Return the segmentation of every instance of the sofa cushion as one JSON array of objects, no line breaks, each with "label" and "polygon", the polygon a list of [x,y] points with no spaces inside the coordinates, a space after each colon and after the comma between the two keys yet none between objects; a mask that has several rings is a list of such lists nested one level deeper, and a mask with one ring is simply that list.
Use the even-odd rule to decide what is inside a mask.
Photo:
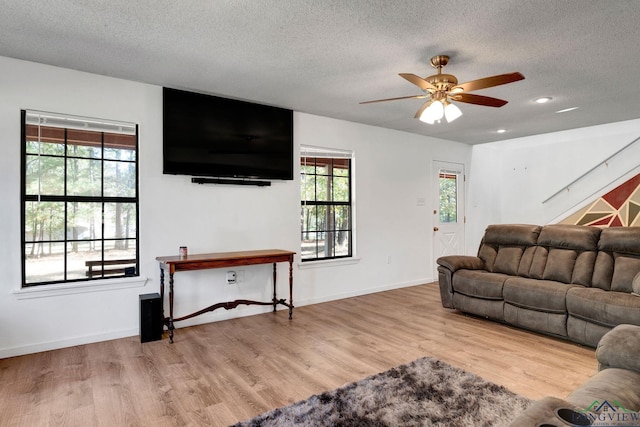
[{"label": "sofa cushion", "polygon": [[529,273],[529,277],[536,279],[542,279],[547,261],[548,257],[549,250],[545,247],[540,246],[536,246],[532,262],[530,268]]},{"label": "sofa cushion", "polygon": [[592,282],[593,286],[605,290],[610,290],[624,292],[633,292],[632,283],[634,278],[640,271],[640,258],[635,256],[631,256],[615,252],[598,252]]},{"label": "sofa cushion", "polygon": [[634,278],[640,271],[640,258],[619,255],[614,259],[614,270],[611,282],[611,290],[614,291],[626,292],[630,293],[633,292],[632,283]]},{"label": "sofa cushion", "polygon": [[571,283],[572,274],[578,253],[575,250],[567,249],[550,248],[542,278],[546,280],[556,281],[564,283]]},{"label": "sofa cushion", "polygon": [[592,279],[597,252],[595,251],[585,251],[578,254],[574,266],[571,283],[576,284],[580,284],[586,286],[592,286]]},{"label": "sofa cushion", "polygon": [[567,292],[566,299],[567,310],[570,315],[595,323],[612,328],[617,325],[625,323],[630,324],[640,325],[640,297],[624,292],[607,291],[597,288],[588,288],[576,287],[571,289]]},{"label": "sofa cushion", "polygon": [[566,313],[565,297],[569,289],[573,287],[582,287],[578,285],[569,285],[554,281],[534,279],[516,277],[512,277],[505,281],[503,289],[503,295],[505,302],[509,303],[516,306],[532,310],[541,311],[552,313]]},{"label": "sofa cushion", "polygon": [[615,252],[623,254],[627,254],[636,255],[640,254],[640,227],[611,227],[609,228],[603,229],[598,243],[598,249],[601,251]]},{"label": "sofa cushion", "polygon": [[497,224],[495,225],[489,225],[486,230],[483,239],[483,243],[498,245],[523,246],[528,246],[535,245],[536,243],[542,227],[536,225],[518,224]]},{"label": "sofa cushion", "polygon": [[529,277],[548,280],[591,286],[591,281],[598,242],[601,229],[590,227],[560,224],[543,226],[538,239],[538,245],[532,261]]},{"label": "sofa cushion", "polygon": [[498,273],[492,273],[482,270],[458,270],[453,277],[453,286],[454,292],[472,297],[495,300],[502,300],[503,284],[510,276]]},{"label": "sofa cushion", "polygon": [[537,244],[541,246],[569,249],[581,251],[595,251],[598,247],[599,237],[602,230],[595,227],[589,227],[574,225],[558,224],[544,226],[541,231],[538,239]]},{"label": "sofa cushion", "polygon": [[608,291],[611,287],[611,281],[613,276],[614,266],[614,256],[610,253],[601,251],[597,254],[592,281],[592,286]]},{"label": "sofa cushion", "polygon": [[510,274],[517,274],[521,258],[526,249],[535,245],[541,228],[540,226],[520,224],[508,224],[506,225],[492,225],[488,226],[483,237],[478,253],[478,257],[482,259],[485,265],[485,269],[490,272],[496,272]]},{"label": "sofa cushion", "polygon": [[524,251],[522,247],[515,246],[509,247],[501,246],[498,250],[494,265],[493,272],[511,275],[516,275],[517,273],[518,267]]}]

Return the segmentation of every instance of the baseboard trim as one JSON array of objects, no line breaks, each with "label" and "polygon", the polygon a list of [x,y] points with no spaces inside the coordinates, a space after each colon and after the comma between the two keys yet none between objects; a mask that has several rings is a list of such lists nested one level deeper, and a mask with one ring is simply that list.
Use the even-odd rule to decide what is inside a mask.
[{"label": "baseboard trim", "polygon": [[35,344],[13,347],[4,349],[0,349],[0,359],[47,351],[69,347],[116,339],[139,335],[139,331],[136,327],[135,329],[127,329],[98,334],[94,334],[69,338],[68,339],[45,342]]},{"label": "baseboard trim", "polygon": [[426,279],[397,283],[387,285],[378,287],[363,289],[355,291],[341,293],[323,297],[306,300],[300,303],[296,303],[296,306],[311,305],[348,298],[396,289],[420,285],[434,282],[433,278],[426,278]]},{"label": "baseboard trim", "polygon": [[[0,349],[0,359],[53,350],[80,345],[129,337],[139,335],[138,327],[131,329],[125,329],[98,334],[79,336],[60,340]],[[432,278],[423,279],[363,289],[304,300],[294,300],[295,307],[300,307],[380,292],[434,282]],[[273,309],[269,306],[241,306],[234,310],[215,311],[181,322],[178,328],[215,322],[265,313]],[[285,306],[280,306],[277,310],[287,310]]]}]

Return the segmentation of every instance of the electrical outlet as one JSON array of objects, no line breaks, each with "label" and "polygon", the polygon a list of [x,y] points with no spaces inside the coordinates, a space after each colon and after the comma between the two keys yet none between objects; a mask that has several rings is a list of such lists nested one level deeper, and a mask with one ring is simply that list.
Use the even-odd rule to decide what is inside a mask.
[{"label": "electrical outlet", "polygon": [[235,271],[227,271],[226,276],[228,286],[229,285],[233,285],[237,283],[237,275]]}]

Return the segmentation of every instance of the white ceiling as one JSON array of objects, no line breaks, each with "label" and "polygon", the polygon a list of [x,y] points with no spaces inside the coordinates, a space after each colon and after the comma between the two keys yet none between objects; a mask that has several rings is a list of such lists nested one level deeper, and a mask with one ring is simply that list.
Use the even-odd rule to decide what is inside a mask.
[{"label": "white ceiling", "polygon": [[[280,106],[299,111],[472,144],[640,118],[640,0],[447,0],[393,0],[170,0],[3,0],[0,10],[0,55],[137,81]],[[461,82],[519,70],[527,79],[474,93],[509,100],[502,109],[457,103],[465,114],[455,122],[427,125],[412,117],[424,100],[403,100],[359,106],[360,101],[421,94],[420,90],[397,75],[402,72],[426,76],[434,73],[428,60],[439,53],[452,56],[446,70]],[[553,101],[542,106],[531,101],[540,96],[553,96]],[[568,107],[580,107],[572,112],[554,113]],[[509,130],[504,135],[494,132],[501,127]]]}]

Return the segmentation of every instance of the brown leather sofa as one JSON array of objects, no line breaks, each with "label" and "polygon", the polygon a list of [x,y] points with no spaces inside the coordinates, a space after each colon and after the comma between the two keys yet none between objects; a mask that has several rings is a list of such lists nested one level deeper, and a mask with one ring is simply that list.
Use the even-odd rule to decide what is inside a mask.
[{"label": "brown leather sofa", "polygon": [[477,256],[445,256],[438,259],[439,283],[442,303],[445,307],[563,338],[594,347],[605,333],[619,324],[640,325],[640,227],[601,228],[558,224],[543,226],[521,224],[489,225],[481,242]]}]

